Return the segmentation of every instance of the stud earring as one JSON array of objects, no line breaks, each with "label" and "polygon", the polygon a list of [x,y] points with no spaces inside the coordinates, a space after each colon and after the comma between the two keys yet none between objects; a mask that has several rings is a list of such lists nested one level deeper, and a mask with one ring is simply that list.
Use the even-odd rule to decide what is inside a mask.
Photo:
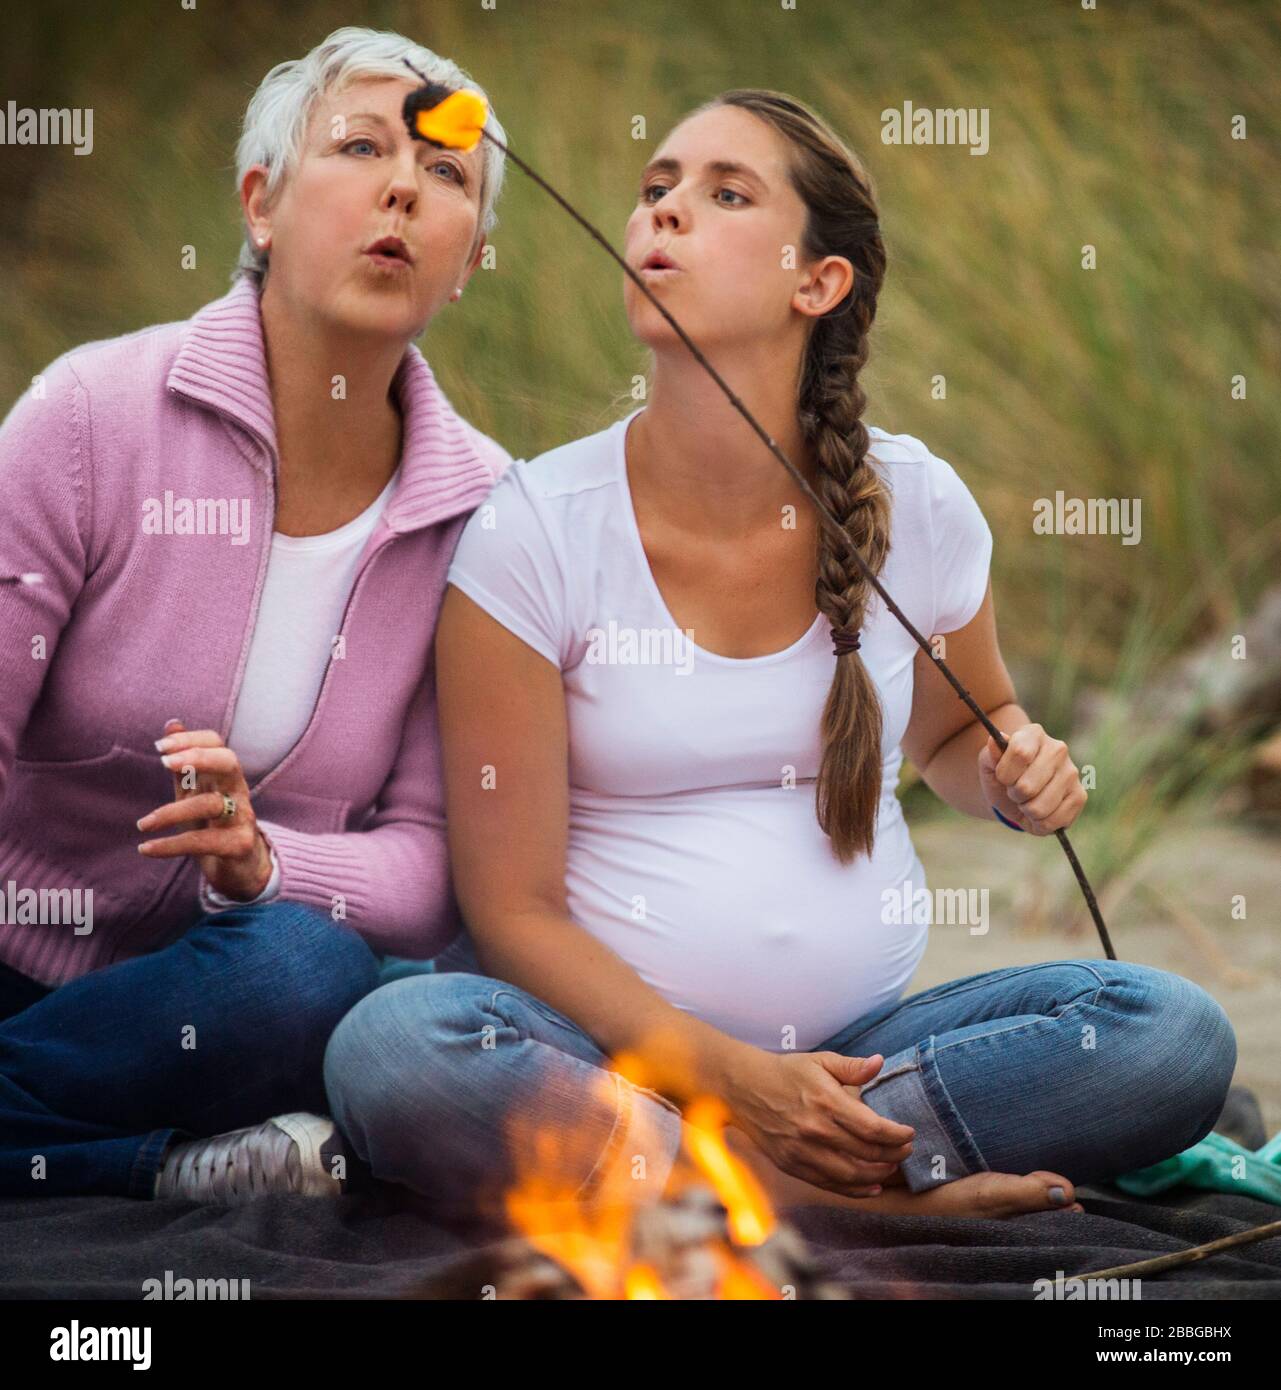
[{"label": "stud earring", "polygon": [[256,239],[257,245],[260,247],[265,247],[267,243],[267,239],[266,235],[259,235]]},{"label": "stud earring", "polygon": [[463,291],[462,291],[461,287],[456,287],[450,297],[452,301],[458,301],[461,297]]}]

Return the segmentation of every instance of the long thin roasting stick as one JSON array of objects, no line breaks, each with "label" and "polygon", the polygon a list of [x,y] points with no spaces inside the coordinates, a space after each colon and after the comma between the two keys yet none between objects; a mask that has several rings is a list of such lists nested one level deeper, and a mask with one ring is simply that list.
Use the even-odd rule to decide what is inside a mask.
[{"label": "long thin roasting stick", "polygon": [[1157,1273],[1173,1268],[1194,1263],[1226,1250],[1241,1247],[1262,1240],[1281,1236],[1281,1220],[1268,1223],[1180,1251],[1121,1266],[1069,1276],[1077,1280],[1097,1280]]},{"label": "long thin roasting stick", "polygon": [[[1004,753],[1008,742],[923,635],[912,624],[875,575],[842,524],[667,309],[601,232],[509,147],[485,128],[487,105],[480,95],[464,89],[456,91],[428,79],[406,60],[406,64],[425,85],[409,95],[404,103],[404,117],[412,137],[446,147],[471,149],[483,136],[559,204],[616,262],[652,304],[817,509],[821,519],[855,561],[890,610],[951,685]],[[1083,894],[1108,959],[1117,959],[1093,890],[1063,828],[1055,832]],[[441,111],[449,102],[453,111]]]}]

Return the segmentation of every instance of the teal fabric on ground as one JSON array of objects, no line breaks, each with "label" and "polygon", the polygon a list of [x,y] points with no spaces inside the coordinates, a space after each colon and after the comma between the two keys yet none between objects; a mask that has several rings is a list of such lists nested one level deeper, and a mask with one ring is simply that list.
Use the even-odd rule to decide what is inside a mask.
[{"label": "teal fabric on ground", "polygon": [[1201,1141],[1178,1154],[1155,1165],[1114,1178],[1115,1185],[1131,1195],[1147,1197],[1182,1184],[1190,1187],[1249,1196],[1281,1206],[1281,1131],[1257,1151],[1250,1151],[1224,1135],[1212,1132]]},{"label": "teal fabric on ground", "polygon": [[379,972],[379,986],[399,979],[425,973],[434,973],[435,967],[434,960],[414,960],[392,956],[384,956],[381,961]]}]

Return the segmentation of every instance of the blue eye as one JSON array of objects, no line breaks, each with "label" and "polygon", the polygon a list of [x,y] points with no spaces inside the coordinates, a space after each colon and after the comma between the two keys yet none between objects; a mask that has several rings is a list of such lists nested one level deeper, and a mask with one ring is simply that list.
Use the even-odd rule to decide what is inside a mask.
[{"label": "blue eye", "polygon": [[640,199],[645,202],[651,202],[650,194],[656,191],[664,192],[668,191],[666,185],[655,184],[651,184],[641,190]]},{"label": "blue eye", "polygon": [[[735,190],[727,188],[722,188],[717,190],[718,201],[720,193],[730,193],[733,197],[738,199],[745,203],[749,201],[745,196]],[[735,206],[736,204],[731,203],[727,206]]]},{"label": "blue eye", "polygon": [[[341,147],[344,152],[360,154],[363,149],[374,155],[378,155],[378,148],[375,142],[365,137],[358,137],[349,141]],[[455,165],[447,160],[441,160],[430,166],[437,171],[443,168],[448,171],[448,176],[460,185],[464,183],[464,177]]]}]

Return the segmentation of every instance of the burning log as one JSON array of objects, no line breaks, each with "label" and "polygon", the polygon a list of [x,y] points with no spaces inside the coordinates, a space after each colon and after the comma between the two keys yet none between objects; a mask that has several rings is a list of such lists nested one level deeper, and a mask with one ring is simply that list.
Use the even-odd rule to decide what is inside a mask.
[{"label": "burning log", "polygon": [[[788,1225],[775,1224],[759,1244],[743,1246],[734,1241],[729,1212],[710,1188],[694,1184],[670,1199],[638,1211],[632,1230],[632,1268],[624,1296],[681,1300],[749,1299],[754,1300],[840,1299],[845,1293],[822,1280],[817,1265],[800,1234]],[[655,1292],[649,1291],[637,1270],[653,1273]]]},{"label": "burning log", "polygon": [[743,1247],[734,1241],[727,1209],[708,1186],[691,1185],[659,1203],[638,1209],[632,1217],[627,1248],[621,1257],[610,1256],[615,1276],[613,1289],[592,1293],[564,1264],[524,1237],[513,1237],[458,1260],[445,1271],[411,1288],[405,1296],[412,1299],[586,1300],[592,1297],[623,1300],[841,1300],[850,1296],[838,1286],[826,1281],[801,1235],[791,1226],[776,1223],[761,1244]]}]

